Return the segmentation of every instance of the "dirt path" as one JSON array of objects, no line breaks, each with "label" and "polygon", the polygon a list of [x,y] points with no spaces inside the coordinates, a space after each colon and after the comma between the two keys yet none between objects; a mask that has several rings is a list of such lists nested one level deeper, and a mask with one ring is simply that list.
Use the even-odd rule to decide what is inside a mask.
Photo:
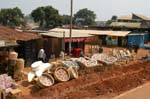
[{"label": "dirt path", "polygon": [[113,98],[114,99],[149,99],[150,97],[149,91],[150,89],[150,83],[147,83],[143,85],[131,90],[124,93],[118,96]]}]

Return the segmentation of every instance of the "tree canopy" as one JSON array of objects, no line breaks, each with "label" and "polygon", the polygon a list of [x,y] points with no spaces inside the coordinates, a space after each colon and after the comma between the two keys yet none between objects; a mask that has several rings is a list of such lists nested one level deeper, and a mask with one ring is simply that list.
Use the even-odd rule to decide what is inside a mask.
[{"label": "tree canopy", "polygon": [[115,14],[113,17],[112,15],[111,21],[113,22],[117,20],[117,16]]},{"label": "tree canopy", "polygon": [[44,7],[39,7],[32,11],[31,15],[33,18],[35,22],[39,22],[40,26],[40,27],[45,28],[49,28],[50,26],[50,28],[54,27],[59,26],[62,24],[62,19],[60,15],[59,14],[58,10],[54,8],[51,6],[48,6]]},{"label": "tree canopy", "polygon": [[74,19],[75,23],[83,25],[90,25],[95,24],[96,15],[93,11],[89,10],[86,8],[80,10],[74,15]]},{"label": "tree canopy", "polygon": [[70,24],[70,16],[68,15],[63,15],[62,18],[62,24],[66,25],[64,24]]},{"label": "tree canopy", "polygon": [[13,8],[3,9],[0,10],[0,24],[7,26],[14,27],[22,25],[24,25],[24,16],[21,10],[17,7]]}]

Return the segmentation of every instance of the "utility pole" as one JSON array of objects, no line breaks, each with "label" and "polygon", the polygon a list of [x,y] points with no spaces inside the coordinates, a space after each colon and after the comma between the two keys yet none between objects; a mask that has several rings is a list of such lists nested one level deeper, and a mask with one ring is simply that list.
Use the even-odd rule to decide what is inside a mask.
[{"label": "utility pole", "polygon": [[71,57],[72,42],[72,22],[73,10],[73,0],[71,0],[70,4],[71,2],[70,7],[70,33],[69,38],[70,36],[69,49],[69,53]]}]

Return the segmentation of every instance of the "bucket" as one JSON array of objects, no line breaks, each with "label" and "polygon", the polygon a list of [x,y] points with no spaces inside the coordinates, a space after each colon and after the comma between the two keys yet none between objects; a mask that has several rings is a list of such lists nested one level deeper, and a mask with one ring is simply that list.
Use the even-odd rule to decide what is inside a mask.
[{"label": "bucket", "polygon": [[32,70],[34,71],[38,71],[40,66],[44,63],[41,61],[36,61],[38,62],[34,62],[31,66]]},{"label": "bucket", "polygon": [[44,74],[40,77],[39,78],[37,81],[37,85],[42,88],[49,87],[53,85],[54,83],[54,79],[51,74]]},{"label": "bucket", "polygon": [[50,70],[52,67],[53,66],[49,63],[44,63],[37,68],[40,70],[35,71],[36,76],[38,77],[42,76],[42,74],[46,71]]},{"label": "bucket", "polygon": [[57,67],[55,71],[54,70],[54,74],[55,80],[63,82],[68,81],[70,79],[70,75],[66,68],[62,67]]},{"label": "bucket", "polygon": [[10,52],[9,55],[9,59],[16,60],[18,56],[18,53],[16,52]]},{"label": "bucket", "polygon": [[78,72],[76,68],[74,67],[70,67],[69,66],[68,71],[70,75],[70,78],[73,79],[75,78],[76,80],[78,77]]}]

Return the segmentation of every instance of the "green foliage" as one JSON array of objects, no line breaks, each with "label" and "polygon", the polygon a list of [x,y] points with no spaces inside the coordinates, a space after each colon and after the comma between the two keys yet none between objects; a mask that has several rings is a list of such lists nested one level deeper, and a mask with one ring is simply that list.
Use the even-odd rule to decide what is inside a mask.
[{"label": "green foliage", "polygon": [[112,15],[111,21],[113,21],[113,22],[117,20],[117,16],[115,14],[113,17]]},{"label": "green foliage", "polygon": [[24,16],[21,10],[17,7],[16,7],[12,9],[11,8],[5,9],[1,9],[0,12],[0,24],[7,26],[14,27],[22,25],[24,25],[24,18],[23,20]]},{"label": "green foliage", "polygon": [[95,24],[96,15],[93,11],[89,10],[86,8],[80,10],[74,15],[74,19],[75,23],[85,25],[91,25]]},{"label": "green foliage", "polygon": [[50,28],[48,27],[52,28],[58,26],[60,26],[62,23],[62,19],[60,15],[59,14],[58,10],[57,10],[51,6],[48,6],[44,7],[39,7],[32,11],[31,16],[33,17],[34,21],[39,23],[40,25],[40,27],[45,28]]},{"label": "green foliage", "polygon": [[63,15],[62,18],[62,24],[66,25],[64,24],[70,24],[70,16],[68,15]]},{"label": "green foliage", "polygon": [[106,23],[106,26],[110,26],[110,25],[112,22],[112,20],[108,20]]}]

